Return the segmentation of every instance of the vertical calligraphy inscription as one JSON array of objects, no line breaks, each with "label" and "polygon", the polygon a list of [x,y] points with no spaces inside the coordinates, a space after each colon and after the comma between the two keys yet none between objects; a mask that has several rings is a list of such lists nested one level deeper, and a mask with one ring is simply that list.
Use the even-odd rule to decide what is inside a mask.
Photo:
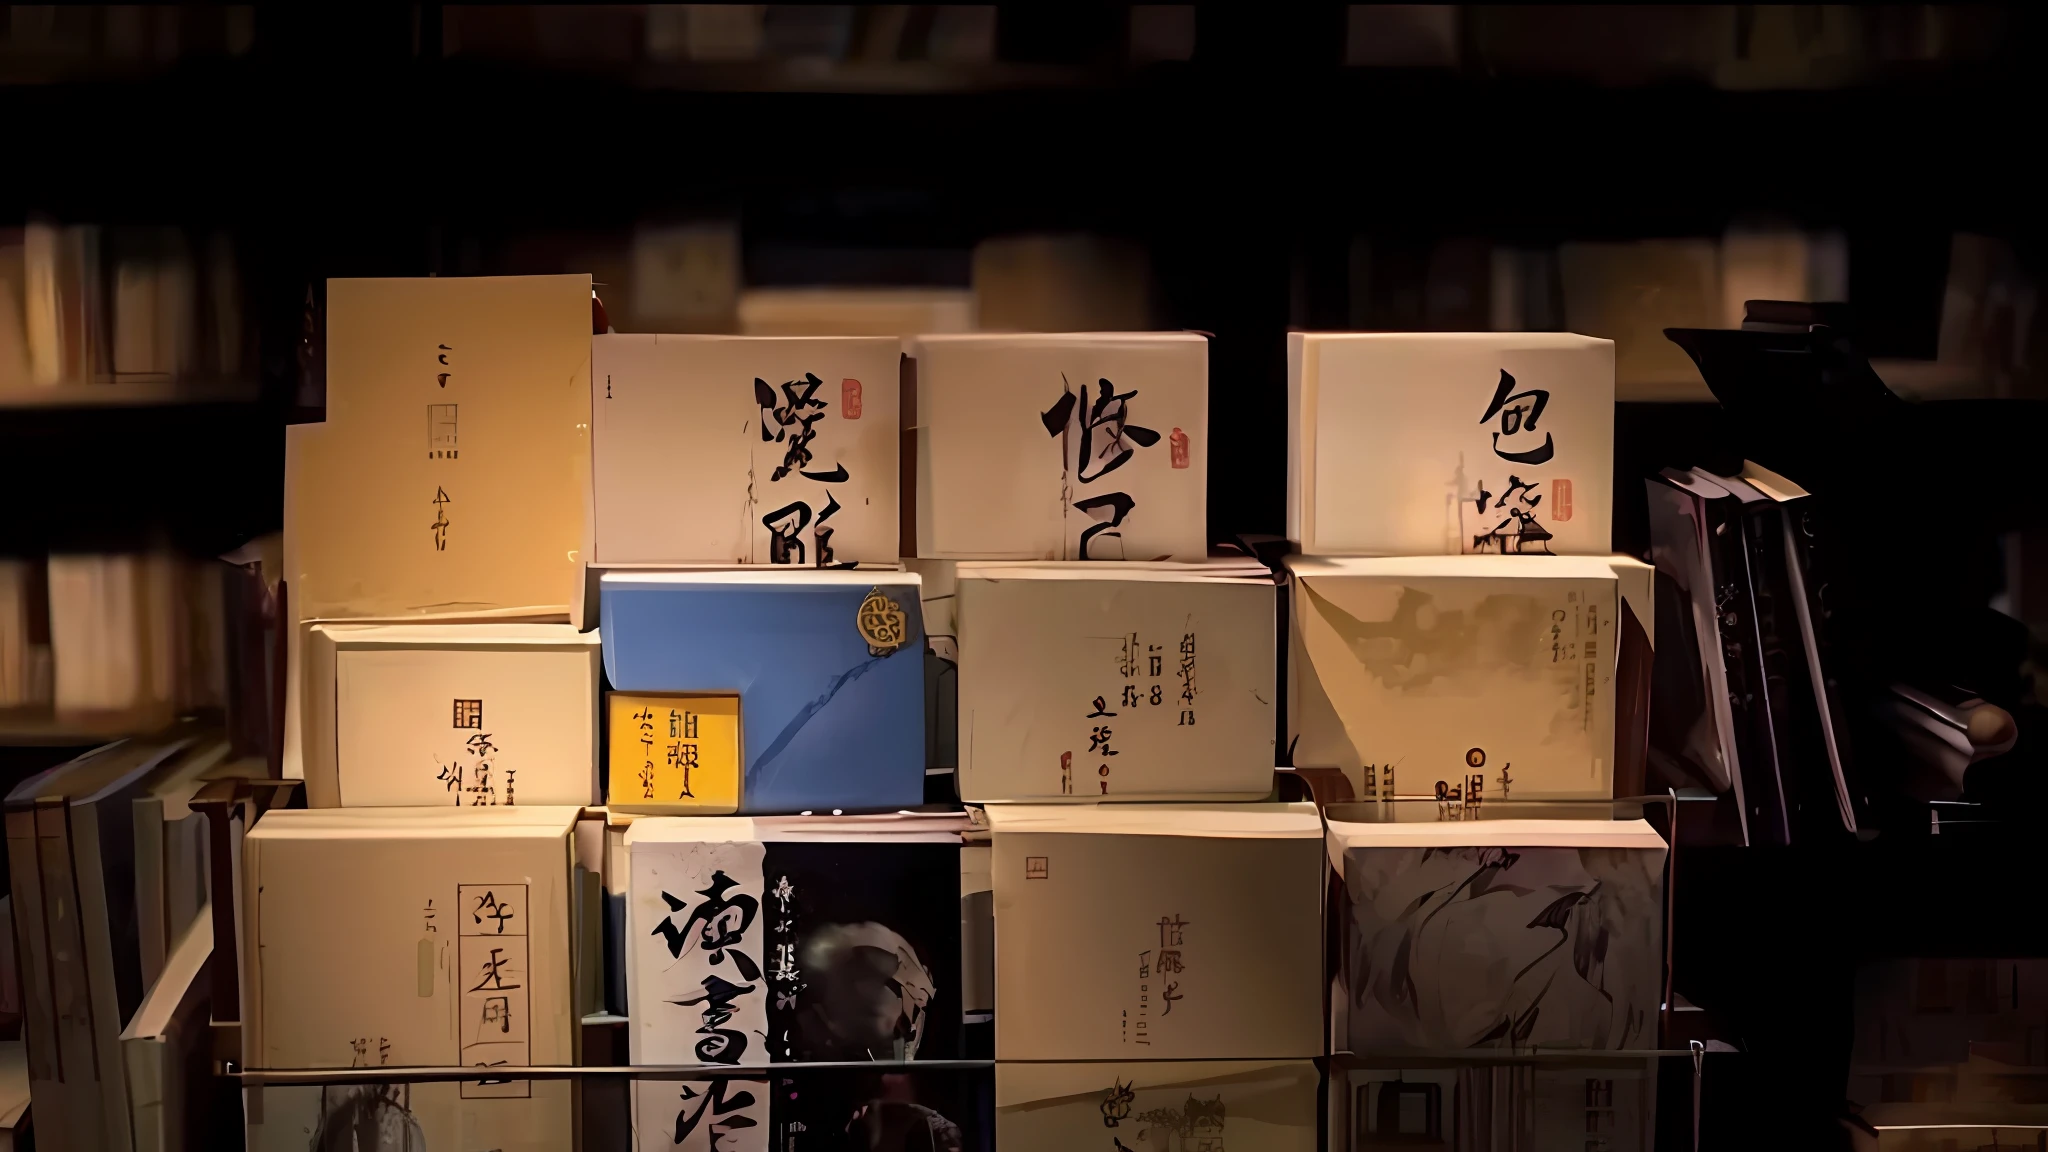
[{"label": "vertical calligraphy inscription", "polygon": [[[1475,531],[1469,536],[1470,553],[1551,554],[1549,544],[1554,536],[1538,519],[1545,498],[1538,489],[1541,479],[1530,470],[1553,461],[1556,446],[1551,434],[1538,426],[1549,403],[1550,391],[1539,388],[1518,389],[1514,376],[1501,369],[1499,382],[1478,423],[1499,422],[1490,432],[1492,449],[1498,458],[1520,467],[1507,475],[1504,489],[1499,494],[1489,490],[1483,477],[1477,483],[1476,496],[1468,497],[1473,507]],[[1569,481],[1561,481],[1565,494],[1569,492]],[[1568,510],[1556,519],[1569,519]]]},{"label": "vertical calligraphy inscription", "polygon": [[[646,872],[635,850],[636,884],[654,882],[660,917],[644,934],[640,979],[650,982],[634,995],[659,1015],[659,1028],[642,1031],[636,1059],[646,1063],[689,1063],[734,1066],[763,1063],[773,1058],[767,1011],[768,998],[787,989],[775,977],[798,978],[793,954],[780,966],[770,933],[780,905],[773,896],[763,900],[760,844],[647,845]],[[768,1103],[764,1084],[737,1077],[684,1082],[643,1081],[636,1089],[642,1111],[642,1147],[730,1150],[758,1148],[768,1129]],[[676,731],[688,731],[679,716]]]},{"label": "vertical calligraphy inscription", "polygon": [[456,731],[472,731],[446,762],[436,755],[437,778],[456,806],[493,806],[513,803],[511,770],[498,774],[496,757],[500,750],[490,733],[483,731],[483,700],[457,698],[452,701],[452,726]]},{"label": "vertical calligraphy inscription", "polygon": [[[523,884],[458,885],[456,909],[459,935],[458,968],[462,1064],[484,1068],[525,1066],[530,1063],[530,961],[527,886]],[[530,1081],[487,1079],[461,1083],[462,1099],[530,1097]]]},{"label": "vertical calligraphy inscription", "polygon": [[[769,474],[770,485],[780,485],[792,474],[821,485],[846,484],[852,476],[842,462],[828,469],[816,468],[815,443],[830,402],[818,394],[823,382],[813,373],[806,373],[801,379],[781,383],[779,392],[758,377],[753,380],[754,398],[759,413],[761,443],[783,445],[782,457]],[[760,521],[769,534],[769,564],[824,568],[852,566],[838,563],[832,542],[835,526],[827,522],[844,509],[829,487],[822,508],[813,508],[814,500],[793,499],[763,516]],[[860,383],[850,379],[842,381],[842,413],[846,419],[859,419]]]},{"label": "vertical calligraphy inscription", "polygon": [[[457,405],[449,402],[428,403],[429,459],[452,462],[457,458]],[[434,520],[428,525],[436,553],[446,552],[449,531],[453,524],[447,513],[452,500],[438,482],[431,503],[434,510]],[[454,374],[450,362],[453,349],[445,343],[438,343],[435,354],[437,391],[444,392]]]},{"label": "vertical calligraphy inscription", "polygon": [[[1121,551],[1122,526],[1136,505],[1128,492],[1096,489],[1095,484],[1130,461],[1138,449],[1154,447],[1161,438],[1157,431],[1129,422],[1129,406],[1139,390],[1117,392],[1109,379],[1098,378],[1096,397],[1090,402],[1085,384],[1078,393],[1062,373],[1062,394],[1039,416],[1048,436],[1060,439],[1062,466],[1062,515],[1074,511],[1093,522],[1081,531],[1072,559],[1128,559]],[[1118,541],[1119,555],[1096,555],[1092,549],[1097,539]],[[1067,546],[1063,537],[1061,549],[1064,557]]]}]

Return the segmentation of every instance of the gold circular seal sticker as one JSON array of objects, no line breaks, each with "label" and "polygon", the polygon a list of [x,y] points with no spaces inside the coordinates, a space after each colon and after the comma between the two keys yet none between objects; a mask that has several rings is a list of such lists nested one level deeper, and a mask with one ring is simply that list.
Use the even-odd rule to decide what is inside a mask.
[{"label": "gold circular seal sticker", "polygon": [[872,589],[860,604],[857,617],[857,627],[863,639],[867,642],[871,655],[879,657],[891,654],[908,642],[908,619],[901,607],[878,587]]}]

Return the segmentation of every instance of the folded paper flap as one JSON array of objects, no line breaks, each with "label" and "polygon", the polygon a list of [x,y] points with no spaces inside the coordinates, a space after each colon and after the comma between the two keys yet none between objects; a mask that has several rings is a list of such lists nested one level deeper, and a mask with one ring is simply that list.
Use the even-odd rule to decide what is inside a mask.
[{"label": "folded paper flap", "polygon": [[1328,826],[1332,842],[1346,847],[1493,847],[1516,848],[1554,847],[1665,848],[1664,839],[1644,820],[1483,819],[1422,822],[1361,823],[1331,819]]},{"label": "folded paper flap", "polygon": [[836,334],[802,335],[763,334],[759,335],[647,333],[610,333],[603,338],[624,344],[635,343],[680,345],[726,346],[740,349],[766,347],[781,343],[802,343],[813,349],[826,344],[839,343],[861,350],[894,349],[901,343],[899,337],[875,335],[840,335]]},{"label": "folded paper flap", "polygon": [[1318,344],[1341,343],[1397,342],[1411,344],[1441,344],[1458,347],[1553,349],[1582,349],[1614,344],[1612,340],[1566,332],[1298,332],[1289,334],[1290,342],[1299,339],[1304,347]]},{"label": "folded paper flap", "polygon": [[1525,556],[1521,555],[1456,555],[1365,557],[1317,557],[1297,555],[1286,557],[1285,566],[1295,577],[1305,580],[1324,578],[1412,579],[1615,579],[1612,556]]},{"label": "folded paper flap", "polygon": [[1046,561],[1040,562],[960,561],[956,569],[956,579],[1133,582],[1163,582],[1196,581],[1219,583],[1273,585],[1274,577],[1270,570],[1256,561],[1214,558],[1205,562],[1145,561]]},{"label": "folded paper flap", "polygon": [[598,631],[581,632],[569,624],[522,623],[481,623],[469,624],[320,622],[313,625],[315,631],[326,636],[341,648],[483,647],[512,649],[599,648],[600,638]]},{"label": "folded paper flap", "polygon": [[989,804],[983,809],[995,834],[1026,832],[1042,833],[1119,834],[1223,838],[1322,838],[1322,822],[1313,803],[1274,803],[1034,805]]},{"label": "folded paper flap", "polygon": [[969,347],[988,349],[1022,346],[1076,345],[1086,347],[1142,347],[1169,344],[1208,344],[1208,336],[1192,331],[1170,332],[992,333],[925,334],[906,343],[906,351],[914,357],[924,348]]},{"label": "folded paper flap", "polygon": [[439,808],[280,809],[266,813],[247,834],[249,840],[399,838],[468,839],[542,834],[568,836],[583,811],[582,807],[526,805],[458,808],[451,806]]},{"label": "folded paper flap", "polygon": [[915,573],[899,570],[850,570],[794,568],[783,566],[763,566],[750,569],[713,569],[648,572],[606,572],[601,579],[603,588],[610,591],[667,588],[698,585],[745,585],[774,587],[792,590],[868,585],[919,587],[921,578]]},{"label": "folded paper flap", "polygon": [[905,813],[893,815],[842,816],[740,817],[642,816],[628,823],[625,840],[628,847],[642,843],[733,843],[737,842],[932,843],[958,845],[971,826],[966,818],[958,813]]}]

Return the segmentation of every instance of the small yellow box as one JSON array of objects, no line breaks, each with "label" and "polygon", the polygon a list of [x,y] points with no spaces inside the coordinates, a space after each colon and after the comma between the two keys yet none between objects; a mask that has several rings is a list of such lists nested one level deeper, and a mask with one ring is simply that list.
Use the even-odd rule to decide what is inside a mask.
[{"label": "small yellow box", "polygon": [[614,693],[608,694],[608,807],[623,812],[721,814],[738,812],[741,799],[740,701],[737,695]]}]

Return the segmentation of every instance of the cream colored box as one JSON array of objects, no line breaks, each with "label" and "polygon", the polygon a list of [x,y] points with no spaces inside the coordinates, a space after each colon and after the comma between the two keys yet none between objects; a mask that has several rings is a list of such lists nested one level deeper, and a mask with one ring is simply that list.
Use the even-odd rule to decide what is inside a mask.
[{"label": "cream colored box", "polygon": [[1321,820],[1312,804],[1206,804],[990,805],[986,811],[992,830],[996,952],[996,1059],[1003,1060],[1307,1059],[1324,1054],[1323,907],[1326,874]]},{"label": "cream colored box", "polygon": [[[460,812],[444,809],[272,811],[249,832],[242,847],[242,1051],[254,1069],[571,1065],[577,1056],[571,882],[576,808],[520,807]],[[316,1131],[350,1123],[368,1109],[387,1114],[399,1131],[416,1130],[428,1147],[565,1148],[573,1137],[572,1086],[566,1081],[482,1080],[394,1089],[401,1099],[367,1098],[358,1089],[311,1089],[309,1124]],[[306,1093],[285,1093],[250,1105],[251,1130],[276,1128],[279,1139],[301,1124],[272,1112]]]},{"label": "cream colored box", "polygon": [[589,481],[591,283],[587,275],[524,277],[340,279],[328,281],[326,420],[286,427],[283,566],[292,629],[289,642],[283,766],[285,777],[304,776],[305,624],[312,621],[513,620],[582,623]]},{"label": "cream colored box", "polygon": [[1130,1150],[1247,1148],[1265,1152],[1316,1152],[1320,1071],[1309,1061],[1201,1061],[1156,1063],[999,1064],[996,1070],[996,1146],[1039,1149],[1096,1148],[1105,1136]]},{"label": "cream colored box", "polygon": [[959,649],[959,790],[966,801],[1263,799],[1271,793],[1275,751],[1275,584],[1262,565],[1174,565],[1050,563],[1009,565],[962,562],[956,572]]},{"label": "cream colored box", "polygon": [[915,361],[916,555],[923,558],[1030,560],[1200,560],[1206,556],[1208,338],[1196,333],[1082,333],[1078,334],[928,335],[911,342],[908,352]]},{"label": "cream colored box", "polygon": [[1614,371],[1613,342],[1566,333],[1294,333],[1288,337],[1289,403],[1288,535],[1305,555],[1604,554],[1611,550]]},{"label": "cream colored box", "polygon": [[328,624],[311,626],[308,645],[310,701],[304,759],[309,804],[314,807],[584,805],[598,802],[597,714],[601,658],[599,634],[563,625],[503,624],[419,625]]},{"label": "cream colored box", "polygon": [[893,337],[614,335],[592,338],[593,562],[600,565],[777,564],[818,567],[853,562],[894,564],[898,560],[899,414],[900,343]]},{"label": "cream colored box", "polygon": [[1342,768],[1362,797],[1431,795],[1439,782],[1464,794],[1477,776],[1483,798],[1555,799],[1612,797],[1616,751],[1614,673],[1618,651],[1617,611],[1625,601],[1638,620],[1648,621],[1650,585],[1644,565],[1626,558],[1423,557],[1362,559],[1288,558],[1291,577],[1288,737],[1295,766]]},{"label": "cream colored box", "polygon": [[327,298],[327,406],[324,424],[291,426],[287,435],[286,566],[295,619],[571,614],[581,600],[580,556],[588,451],[591,286],[588,276],[570,276],[330,280]]}]

